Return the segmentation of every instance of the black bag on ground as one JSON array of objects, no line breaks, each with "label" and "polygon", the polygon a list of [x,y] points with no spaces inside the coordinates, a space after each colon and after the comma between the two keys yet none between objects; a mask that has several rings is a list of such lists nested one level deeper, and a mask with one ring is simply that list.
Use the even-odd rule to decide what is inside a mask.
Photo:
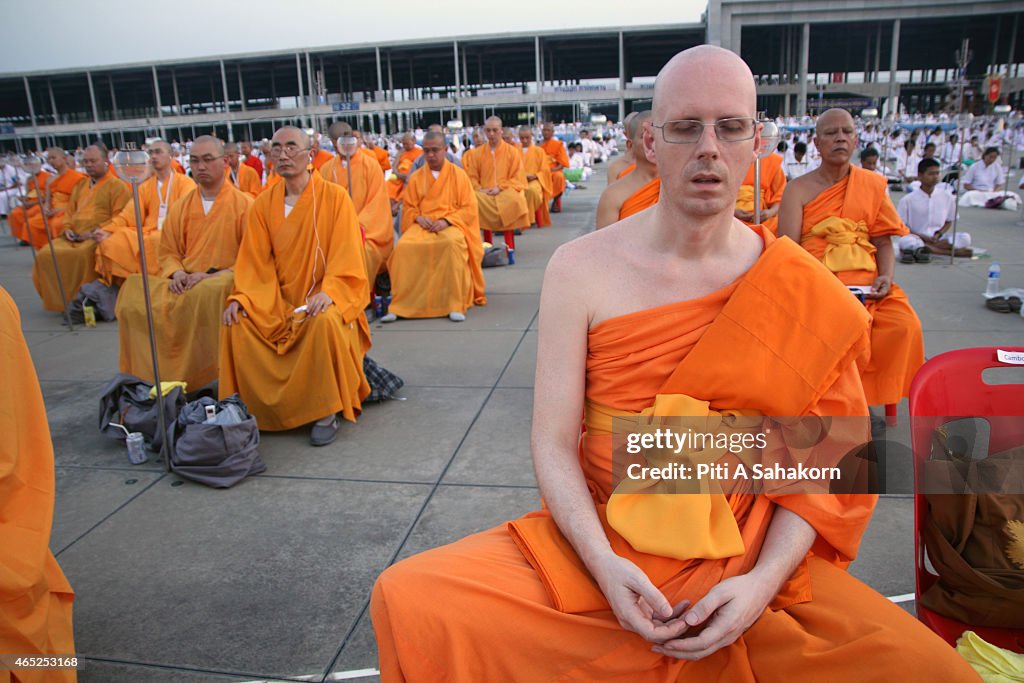
[{"label": "black bag on ground", "polygon": [[[247,476],[263,472],[267,469],[258,452],[260,437],[256,421],[238,395],[234,394],[220,402],[205,396],[185,405],[168,428],[171,470],[179,476],[211,487],[228,488],[240,482]],[[212,407],[215,412],[212,421],[208,422],[207,407]]]},{"label": "black bag on ground", "polygon": [[73,323],[84,324],[84,306],[89,305],[94,307],[97,319],[103,321],[116,321],[115,309],[118,292],[118,287],[108,286],[98,279],[81,286],[77,295],[69,304],[69,315]]},{"label": "black bag on ground", "polygon": [[394,398],[398,390],[404,386],[404,380],[379,365],[368,356],[364,356],[363,365],[364,374],[371,388],[370,393],[362,402],[380,402]]},{"label": "black bag on ground", "polygon": [[[121,440],[125,440],[125,432],[119,428],[110,426],[111,422],[121,424],[131,432],[142,432],[151,451],[159,451],[162,443],[162,434],[160,434],[158,405],[155,397],[149,398],[153,385],[136,376],[128,374],[118,374],[104,388],[101,393],[99,415],[99,431],[106,436]],[[185,398],[180,387],[175,387],[166,393],[164,397],[165,420],[168,425],[173,424],[185,402]]]}]

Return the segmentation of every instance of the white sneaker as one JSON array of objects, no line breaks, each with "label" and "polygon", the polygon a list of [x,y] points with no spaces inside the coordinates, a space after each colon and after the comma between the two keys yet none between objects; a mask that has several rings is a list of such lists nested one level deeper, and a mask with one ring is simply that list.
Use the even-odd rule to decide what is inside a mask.
[{"label": "white sneaker", "polygon": [[456,322],[463,322],[467,319],[464,313],[456,311],[451,311],[448,316],[451,321]]},{"label": "white sneaker", "polygon": [[397,315],[393,313],[387,313],[378,319],[379,322],[384,323],[391,323],[397,321]]}]

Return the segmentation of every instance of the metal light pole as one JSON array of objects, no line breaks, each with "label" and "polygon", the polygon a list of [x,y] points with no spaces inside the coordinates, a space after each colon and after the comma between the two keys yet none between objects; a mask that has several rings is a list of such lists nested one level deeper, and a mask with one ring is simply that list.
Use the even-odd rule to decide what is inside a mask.
[{"label": "metal light pole", "polygon": [[139,186],[147,176],[149,170],[148,155],[145,151],[136,149],[134,143],[128,143],[131,148],[120,151],[116,156],[114,162],[120,176],[131,185],[139,250],[140,268],[146,311],[156,397],[159,415],[159,427],[161,434],[161,455],[166,471],[170,471],[169,452],[163,392],[158,362],[158,355],[149,282],[149,278],[139,198]]},{"label": "metal light pole", "polygon": [[[957,185],[956,208],[951,228],[950,257],[950,266],[955,262],[956,239],[959,213],[959,199],[961,186],[960,181],[960,175],[963,165],[963,145],[959,145]],[[958,135],[962,137],[968,134],[974,117],[971,113],[964,113],[962,112],[957,115],[956,120]]]},{"label": "metal light pole", "polygon": [[761,127],[761,135],[759,148],[755,149],[754,170],[754,225],[761,225],[761,160],[773,153],[778,144],[779,136],[779,129],[774,121],[759,116]]}]

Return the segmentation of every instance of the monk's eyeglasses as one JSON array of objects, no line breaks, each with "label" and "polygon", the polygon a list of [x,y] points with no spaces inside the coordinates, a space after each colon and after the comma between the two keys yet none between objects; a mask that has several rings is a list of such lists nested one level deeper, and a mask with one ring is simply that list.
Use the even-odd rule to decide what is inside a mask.
[{"label": "monk's eyeglasses", "polygon": [[297,145],[290,143],[285,144],[285,145],[273,144],[270,151],[271,156],[276,157],[284,156],[288,158],[293,158],[302,152],[310,150],[310,147],[300,147]]},{"label": "monk's eyeglasses", "polygon": [[701,140],[705,127],[713,127],[718,140],[725,142],[737,142],[752,139],[755,135],[757,129],[756,120],[752,118],[724,118],[711,123],[706,123],[696,120],[670,120],[661,125],[651,124],[653,128],[660,129],[665,142],[675,144],[695,144]]},{"label": "monk's eyeglasses", "polygon": [[189,156],[189,162],[190,166],[197,166],[203,164],[211,164],[216,160],[224,158],[224,155],[216,156],[211,156],[207,156],[201,157]]}]

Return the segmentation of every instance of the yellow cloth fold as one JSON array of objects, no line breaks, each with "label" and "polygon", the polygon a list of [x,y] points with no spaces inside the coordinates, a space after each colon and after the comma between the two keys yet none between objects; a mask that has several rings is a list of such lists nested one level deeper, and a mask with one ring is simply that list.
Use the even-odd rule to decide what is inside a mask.
[{"label": "yellow cloth fold", "polygon": [[[637,551],[684,560],[697,558],[719,559],[743,555],[745,548],[741,534],[729,503],[717,482],[709,478],[658,480],[622,478],[608,500],[607,521]],[[705,433],[760,430],[762,419],[758,413],[729,410],[717,411],[709,409],[709,403],[681,394],[658,394],[653,405],[638,413],[619,412],[589,401],[586,407],[587,434],[611,433],[613,417],[635,417],[638,428],[671,427],[672,420],[660,419],[666,417],[686,417],[686,425],[676,431],[692,428]],[[672,450],[659,451],[645,450],[646,464],[655,468],[677,462],[692,467],[704,463],[715,463],[728,455],[749,463],[751,453],[729,453],[728,449],[707,448],[699,451],[683,449],[678,455]]]},{"label": "yellow cloth fold", "polygon": [[957,640],[956,649],[980,676],[985,683],[1024,683],[1024,654],[1016,653],[993,645],[984,640],[973,631],[965,631],[963,635]]},{"label": "yellow cloth fold", "polygon": [[[161,389],[161,393],[165,396],[176,387],[180,387],[183,393],[187,391],[187,383],[183,381],[163,381],[160,383]],[[156,390],[156,386],[151,388],[148,398],[155,399],[157,395]]]},{"label": "yellow cloth fold", "polygon": [[[751,185],[741,185],[736,200],[735,208],[742,211],[754,212],[754,187]],[[761,206],[764,207],[764,189],[760,191]]]},{"label": "yellow cloth fold", "polygon": [[855,270],[862,270],[874,272],[876,267],[873,255],[877,250],[871,242],[867,225],[864,220],[857,221],[837,216],[830,216],[813,226],[809,232],[804,233],[804,239],[819,237],[826,240],[827,246],[821,259],[823,264],[834,273]]}]

